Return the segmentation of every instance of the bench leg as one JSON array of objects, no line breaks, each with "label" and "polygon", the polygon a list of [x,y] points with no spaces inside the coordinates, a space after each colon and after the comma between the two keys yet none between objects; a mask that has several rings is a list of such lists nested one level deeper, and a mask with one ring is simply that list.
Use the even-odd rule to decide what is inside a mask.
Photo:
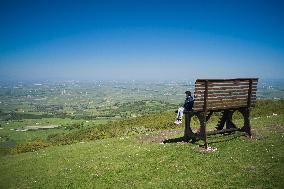
[{"label": "bench leg", "polygon": [[245,132],[249,135],[250,138],[252,136],[251,132],[250,119],[249,120],[250,116],[250,110],[251,109],[248,108],[244,109],[240,110],[240,111],[242,114],[244,118],[244,126],[240,129]]},{"label": "bench leg", "polygon": [[226,124],[226,129],[237,128],[235,124],[234,124],[232,120],[232,116],[235,111],[236,110],[224,110],[220,119],[219,120],[219,121],[216,127],[214,127],[218,130],[222,130],[223,129],[225,124]]},{"label": "bench leg", "polygon": [[204,113],[200,114],[198,116],[200,123],[200,136],[203,140],[204,142],[204,146],[206,150],[208,147],[208,142],[206,130],[206,114]]},{"label": "bench leg", "polygon": [[233,114],[235,111],[234,110],[232,111],[228,111],[227,115],[226,124],[226,129],[237,128],[235,124],[232,122],[232,118]]},{"label": "bench leg", "polygon": [[185,113],[185,125],[184,134],[184,138],[187,140],[193,139],[194,140],[196,139],[195,135],[192,131],[191,126],[191,122],[192,114],[190,113]]},{"label": "bench leg", "polygon": [[218,123],[216,127],[214,127],[218,130],[222,130],[223,129],[227,119],[228,110],[227,112],[226,110],[222,112],[222,114],[221,118],[220,118]]},{"label": "bench leg", "polygon": [[205,149],[208,149],[208,141],[206,129],[206,114],[204,117],[204,124],[203,122],[204,126],[203,124],[204,130],[204,143]]},{"label": "bench leg", "polygon": [[190,138],[193,134],[193,133],[190,126],[191,118],[190,114],[188,113],[186,113],[185,116],[184,132],[184,138],[189,139],[190,139]]}]

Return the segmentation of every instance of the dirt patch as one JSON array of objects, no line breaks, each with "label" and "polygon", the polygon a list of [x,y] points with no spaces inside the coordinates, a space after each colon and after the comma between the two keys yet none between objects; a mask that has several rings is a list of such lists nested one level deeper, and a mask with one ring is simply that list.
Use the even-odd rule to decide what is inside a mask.
[{"label": "dirt patch", "polygon": [[[156,142],[161,143],[169,139],[177,139],[178,142],[178,137],[182,138],[184,130],[165,130],[163,131],[155,132],[151,133],[147,133],[143,135],[138,136],[137,138],[139,142]],[[267,138],[268,136],[265,135],[265,131],[267,131],[274,132],[283,130],[284,126],[280,125],[272,125],[268,126],[260,128],[253,128],[252,131],[252,139],[248,137],[244,137],[245,140],[250,140],[254,139],[259,140],[263,140]],[[208,129],[207,131],[212,131],[216,129],[210,128],[212,129]],[[197,151],[204,150],[202,148],[199,150],[197,148]],[[198,132],[198,130],[193,130],[193,132]]]},{"label": "dirt patch", "polygon": [[183,131],[179,130],[166,130],[164,131],[160,131],[155,133],[145,134],[138,137],[138,140],[141,142],[156,142],[160,143],[164,141],[165,140],[169,139],[183,136]]},{"label": "dirt patch", "polygon": [[27,126],[23,128],[18,128],[14,130],[17,131],[21,131],[23,132],[33,130],[50,129],[57,128],[60,126],[58,125],[43,125],[41,126]]},{"label": "dirt patch", "polygon": [[279,131],[283,130],[284,126],[282,125],[271,125],[268,127],[266,128],[269,129],[273,131]]},{"label": "dirt patch", "polygon": [[263,131],[278,131],[283,130],[284,126],[284,125],[278,125],[274,124],[272,125],[266,125],[262,127],[259,127],[255,128],[252,126],[253,129],[252,130],[256,129],[261,131],[265,130]]},{"label": "dirt patch", "polygon": [[269,134],[270,133],[274,133],[283,132],[283,130],[284,126],[282,125],[267,125],[267,126],[255,128],[253,126],[252,131],[252,135],[253,139],[262,140],[264,140],[268,138]]}]

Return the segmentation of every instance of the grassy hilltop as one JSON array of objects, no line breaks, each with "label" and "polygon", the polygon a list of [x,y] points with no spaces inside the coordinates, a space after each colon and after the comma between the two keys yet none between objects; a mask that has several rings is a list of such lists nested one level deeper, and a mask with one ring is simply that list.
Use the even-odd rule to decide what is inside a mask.
[{"label": "grassy hilltop", "polygon": [[[209,153],[200,153],[197,146],[203,142],[199,141],[195,144],[187,143],[170,143],[162,144],[161,141],[182,136],[183,128],[172,123],[175,116],[172,112],[155,113],[152,117],[148,115],[117,121],[92,123],[88,122],[86,126],[81,126],[82,120],[78,120],[79,126],[75,124],[70,130],[56,133],[55,131],[63,128],[54,129],[54,133],[47,136],[33,137],[28,140],[24,137],[14,146],[9,150],[14,155],[1,155],[0,160],[0,169],[1,173],[0,188],[123,188],[127,187],[144,188],[207,188],[281,188],[284,183],[284,131],[283,100],[277,101],[268,100],[258,102],[252,113],[251,121],[253,130],[253,140],[240,133],[224,136],[213,136],[209,138],[210,146],[218,148],[217,152]],[[216,114],[209,124],[209,128],[213,128],[218,119]],[[243,122],[235,115],[236,124],[240,126]],[[194,126],[196,130],[198,122],[194,121]],[[36,133],[40,131],[28,131]]]}]

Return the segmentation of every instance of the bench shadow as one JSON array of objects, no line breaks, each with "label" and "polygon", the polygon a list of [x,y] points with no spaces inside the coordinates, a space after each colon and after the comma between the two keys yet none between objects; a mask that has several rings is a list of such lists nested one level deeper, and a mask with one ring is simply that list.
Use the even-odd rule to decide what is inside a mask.
[{"label": "bench shadow", "polygon": [[[246,134],[244,133],[239,132],[241,133],[233,133],[225,134],[221,134],[220,137],[213,139],[212,138],[210,142],[207,143],[210,144],[216,144],[225,142],[234,140],[243,136],[246,136]],[[214,141],[215,140],[217,141]]]},{"label": "bench shadow", "polygon": [[[217,141],[212,141],[213,139],[211,141],[209,140],[208,144],[222,143],[223,142],[234,140],[242,136],[246,136],[246,134],[244,133],[232,133],[228,134],[220,134],[218,138],[214,140],[216,140]],[[183,137],[179,137],[177,138],[167,139],[161,142],[165,143],[177,143],[182,142],[191,143],[193,144],[202,139],[192,138]],[[212,137],[211,135],[210,138]]]},{"label": "bench shadow", "polygon": [[179,138],[167,139],[161,142],[166,143],[177,143],[182,142],[191,143],[195,143],[196,141],[196,139],[183,137],[177,137]]}]

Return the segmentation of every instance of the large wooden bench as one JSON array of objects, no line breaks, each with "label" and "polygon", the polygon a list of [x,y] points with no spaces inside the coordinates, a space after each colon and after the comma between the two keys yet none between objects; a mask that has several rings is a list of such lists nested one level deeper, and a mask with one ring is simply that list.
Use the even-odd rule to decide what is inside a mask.
[{"label": "large wooden bench", "polygon": [[[189,112],[185,112],[185,124],[184,137],[187,139],[194,139],[192,140],[200,139],[204,140],[204,146],[207,150],[208,145],[208,141],[207,136],[215,134],[228,133],[236,131],[242,131],[247,133],[251,138],[251,134],[250,119],[249,121],[251,107],[255,106],[256,98],[256,94],[257,88],[258,78],[238,78],[236,79],[197,79],[195,83],[194,99],[194,103],[193,110]],[[213,112],[221,112],[222,115],[214,131],[206,131],[206,123],[210,118]],[[235,111],[239,111],[242,115],[244,120],[244,124],[241,128],[237,128],[232,120],[232,116]],[[200,131],[194,134],[190,126],[191,119],[193,116],[197,116],[199,120],[200,124]],[[223,127],[226,125],[226,128]]]}]

